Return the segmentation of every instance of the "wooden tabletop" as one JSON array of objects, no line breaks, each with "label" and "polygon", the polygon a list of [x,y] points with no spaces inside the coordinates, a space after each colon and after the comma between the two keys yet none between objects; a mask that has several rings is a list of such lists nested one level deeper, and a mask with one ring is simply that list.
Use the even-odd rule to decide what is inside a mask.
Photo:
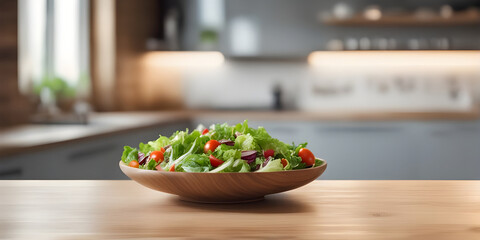
[{"label": "wooden tabletop", "polygon": [[236,239],[254,238],[261,239],[480,239],[480,181],[327,181],[319,180],[297,190],[266,197],[264,201],[245,204],[219,205],[184,202],[173,196],[145,188],[132,181],[0,181],[0,239],[151,239],[155,238]]}]

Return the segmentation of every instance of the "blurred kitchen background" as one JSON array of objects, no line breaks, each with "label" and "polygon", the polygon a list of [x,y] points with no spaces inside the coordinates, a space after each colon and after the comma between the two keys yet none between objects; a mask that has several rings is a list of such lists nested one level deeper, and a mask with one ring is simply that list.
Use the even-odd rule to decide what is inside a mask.
[{"label": "blurred kitchen background", "polygon": [[322,179],[480,179],[480,125],[478,104],[480,100],[480,0],[407,0],[403,1],[345,0],[141,0],[0,0],[0,179],[126,179],[117,166],[124,145],[135,145],[181,129],[226,122],[234,124],[247,119],[253,127],[263,126],[275,137],[287,142],[308,142],[315,155],[328,161],[328,168]]}]

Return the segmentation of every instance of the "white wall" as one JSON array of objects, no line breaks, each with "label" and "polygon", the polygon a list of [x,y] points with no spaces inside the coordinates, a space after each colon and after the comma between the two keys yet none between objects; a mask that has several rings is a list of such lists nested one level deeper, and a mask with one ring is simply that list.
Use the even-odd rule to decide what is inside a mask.
[{"label": "white wall", "polygon": [[[474,93],[478,98],[478,89],[480,77],[480,60],[477,71],[475,66],[470,69],[440,66],[434,66],[430,69],[416,66],[412,68],[400,68],[395,65],[391,70],[373,63],[370,67],[355,68],[340,62],[335,65],[311,66],[305,61],[267,61],[263,60],[241,61],[227,60],[223,66],[207,71],[199,71],[189,70],[183,72],[186,107],[193,108],[208,108],[235,109],[258,108],[267,109],[273,106],[273,90],[276,85],[281,85],[283,101],[287,108],[295,108],[312,111],[454,111],[460,111],[469,110],[472,106]],[[411,85],[410,89],[402,90],[398,87],[400,81]],[[452,83],[456,86],[452,93]],[[388,62],[389,58],[380,60]],[[456,61],[460,61],[458,55]]]}]

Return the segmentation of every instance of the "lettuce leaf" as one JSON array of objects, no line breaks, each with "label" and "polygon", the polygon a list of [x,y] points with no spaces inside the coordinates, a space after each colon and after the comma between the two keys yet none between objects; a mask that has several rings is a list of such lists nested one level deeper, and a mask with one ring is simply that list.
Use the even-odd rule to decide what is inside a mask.
[{"label": "lettuce leaf", "polygon": [[297,156],[301,148],[305,148],[307,145],[306,141],[305,143],[300,144],[297,146],[293,146],[293,148],[295,149],[295,153]]},{"label": "lettuce leaf", "polygon": [[224,144],[222,144],[218,146],[213,153],[214,156],[219,159],[223,161],[225,161],[231,159],[240,159],[241,157],[241,151],[233,146],[229,146]]},{"label": "lettuce leaf", "polygon": [[205,155],[196,154],[192,154],[190,155],[189,155],[182,161],[177,165],[175,166],[175,170],[181,172],[207,172],[211,170],[212,168],[209,158]]},{"label": "lettuce leaf", "polygon": [[235,140],[235,147],[240,149],[243,151],[250,150],[254,150],[261,151],[260,147],[256,142],[253,137],[249,133],[247,134],[238,136]]},{"label": "lettuce leaf", "polygon": [[270,160],[265,167],[259,169],[257,172],[266,172],[283,171],[284,169],[280,159],[273,159],[275,160]]},{"label": "lettuce leaf", "polygon": [[301,157],[292,153],[292,155],[288,157],[286,157],[287,161],[288,161],[290,166],[289,169],[294,169],[305,168],[306,166],[302,161]]},{"label": "lettuce leaf", "polygon": [[226,123],[222,124],[216,124],[211,127],[213,129],[213,133],[211,134],[211,138],[214,139],[220,140],[222,139],[233,140],[231,141],[235,140],[235,128],[231,126],[230,126]]},{"label": "lettuce leaf", "polygon": [[234,132],[239,132],[243,134],[246,134],[250,132],[250,129],[248,125],[248,120],[244,120],[244,122],[243,123],[239,123],[235,126],[234,130],[236,131]]},{"label": "lettuce leaf", "polygon": [[322,159],[316,158],[315,161],[315,163],[313,167],[317,167],[322,165],[323,163],[324,165],[324,161]]},{"label": "lettuce leaf", "polygon": [[124,163],[128,165],[131,161],[136,160],[138,160],[138,150],[129,146],[124,146],[124,150],[121,159]]},{"label": "lettuce leaf", "polygon": [[275,152],[275,156],[279,158],[285,158],[290,161],[290,157],[292,154],[292,146],[288,144],[284,143],[279,140],[275,138],[272,138],[263,127],[259,127],[257,130],[253,129],[251,134],[262,150],[273,149]]},{"label": "lettuce leaf", "polygon": [[144,165],[140,165],[139,168],[149,170],[155,170],[155,167],[158,165],[156,161],[152,159],[150,160]]},{"label": "lettuce leaf", "polygon": [[250,172],[250,167],[246,161],[241,159],[236,159],[230,158],[222,164],[216,168],[210,171],[211,173],[230,172]]},{"label": "lettuce leaf", "polygon": [[210,171],[212,173],[228,172],[232,172],[230,170],[233,165],[233,164],[235,160],[233,159],[229,159],[222,164],[216,168]]},{"label": "lettuce leaf", "polygon": [[[173,144],[172,146],[172,150],[171,154],[169,158],[170,159],[167,165],[165,166],[169,169],[172,165],[175,165],[175,171],[179,165],[183,164],[182,162],[190,155],[192,154],[197,146],[196,142],[198,141],[194,140],[189,150],[185,153],[177,158],[173,158],[174,153]],[[183,153],[182,151],[181,153]]]},{"label": "lettuce leaf", "polygon": [[234,172],[250,172],[250,167],[246,160],[238,159],[236,160],[235,160],[232,166],[233,173]]},{"label": "lettuce leaf", "polygon": [[141,142],[139,145],[139,152],[141,152],[145,154],[146,155],[147,155],[153,151],[157,150],[149,144],[145,144]]},{"label": "lettuce leaf", "polygon": [[[150,146],[151,150],[151,151],[160,150],[161,148],[166,146],[170,144],[170,142],[171,142],[169,138],[164,136],[160,136],[157,140],[153,141],[149,141],[147,144]],[[140,147],[140,151],[142,151],[142,147]],[[145,145],[145,149],[147,148]]]}]

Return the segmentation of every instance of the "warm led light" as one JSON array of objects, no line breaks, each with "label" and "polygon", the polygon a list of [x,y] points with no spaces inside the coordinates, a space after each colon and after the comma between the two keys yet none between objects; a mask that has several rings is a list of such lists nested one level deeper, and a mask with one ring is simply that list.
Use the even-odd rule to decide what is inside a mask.
[{"label": "warm led light", "polygon": [[149,65],[158,67],[181,68],[212,68],[221,66],[224,62],[224,58],[223,54],[219,52],[193,51],[155,51],[144,54],[144,59],[145,63]]},{"label": "warm led light", "polygon": [[312,52],[308,57],[308,63],[316,68],[329,69],[336,69],[340,68],[344,69],[359,68],[363,69],[368,68],[374,68],[380,70],[386,69],[407,68],[436,69],[434,70],[445,69],[462,69],[480,71],[480,51],[469,50],[471,51],[322,51]]},{"label": "warm led light", "polygon": [[382,16],[382,12],[378,9],[374,8],[370,9],[368,9],[365,13],[365,18],[367,18],[369,20],[375,21],[379,20]]}]

